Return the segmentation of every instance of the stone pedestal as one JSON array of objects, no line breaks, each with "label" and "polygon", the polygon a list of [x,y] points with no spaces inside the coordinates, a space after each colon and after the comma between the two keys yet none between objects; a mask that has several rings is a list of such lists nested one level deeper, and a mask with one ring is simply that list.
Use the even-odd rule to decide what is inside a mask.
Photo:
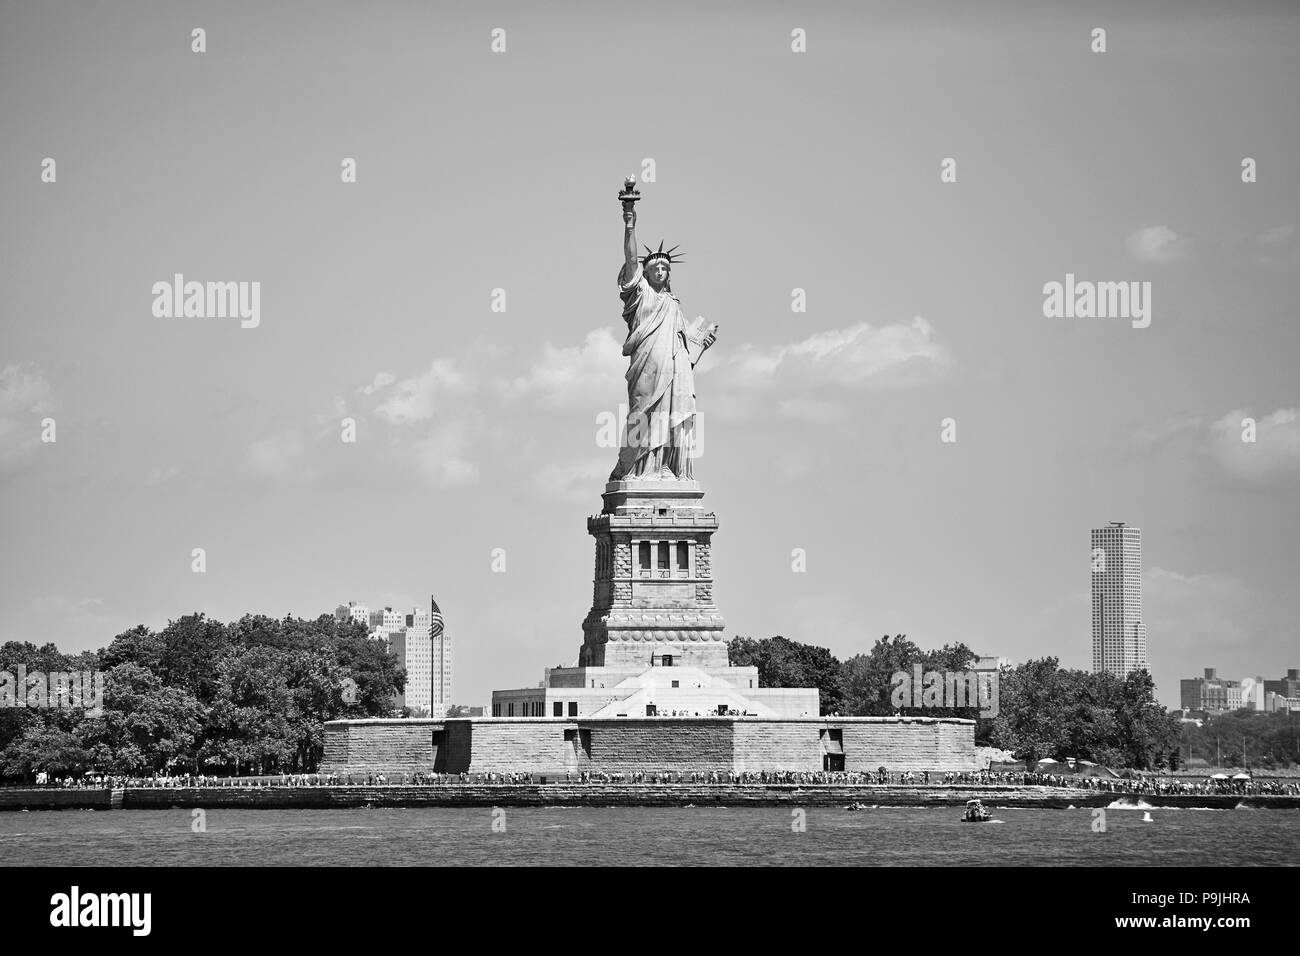
[{"label": "stone pedestal", "polygon": [[593,606],[583,623],[584,641],[579,658],[580,667],[643,667],[671,665],[716,669],[729,666],[723,619],[713,602],[713,581],[710,551],[712,534],[719,528],[716,516],[702,507],[703,492],[697,481],[669,479],[617,481],[606,484],[603,512],[587,519],[588,531],[596,540]]}]

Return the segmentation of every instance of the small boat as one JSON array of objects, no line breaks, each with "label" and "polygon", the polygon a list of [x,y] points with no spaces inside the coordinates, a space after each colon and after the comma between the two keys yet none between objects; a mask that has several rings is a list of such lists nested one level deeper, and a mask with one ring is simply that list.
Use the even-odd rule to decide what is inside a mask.
[{"label": "small boat", "polygon": [[847,811],[856,811],[868,809],[870,808],[868,806],[859,802],[855,802],[843,808]]},{"label": "small boat", "polygon": [[986,822],[992,819],[992,815],[990,811],[984,807],[978,799],[968,800],[961,822]]}]

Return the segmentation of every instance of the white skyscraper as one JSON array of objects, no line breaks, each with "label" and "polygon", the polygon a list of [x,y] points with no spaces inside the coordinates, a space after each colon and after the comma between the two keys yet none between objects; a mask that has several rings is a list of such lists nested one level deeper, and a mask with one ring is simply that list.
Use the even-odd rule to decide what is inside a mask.
[{"label": "white skyscraper", "polygon": [[1094,672],[1106,671],[1123,679],[1133,670],[1148,669],[1146,627],[1143,620],[1141,580],[1141,530],[1117,521],[1108,526],[1091,530],[1092,654]]},{"label": "white skyscraper", "polygon": [[389,640],[396,654],[399,645],[401,649],[399,657],[406,672],[406,686],[403,703],[418,716],[441,716],[433,711],[433,657],[430,633],[431,617],[429,611],[414,607],[411,612],[405,615],[405,628],[399,641],[397,634]]}]

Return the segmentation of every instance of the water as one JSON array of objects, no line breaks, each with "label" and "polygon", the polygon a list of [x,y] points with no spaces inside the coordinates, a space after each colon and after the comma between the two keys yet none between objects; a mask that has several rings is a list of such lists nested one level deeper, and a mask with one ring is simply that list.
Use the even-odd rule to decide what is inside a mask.
[{"label": "water", "polygon": [[968,865],[1297,865],[1300,860],[1300,810],[1151,810],[1152,823],[1144,823],[1142,810],[1107,809],[1105,833],[1094,832],[1092,810],[993,809],[998,823],[959,823],[961,808],[887,808],[849,812],[836,808],[807,808],[805,832],[793,832],[790,808],[505,808],[505,832],[493,832],[494,810],[466,808],[298,810],[213,810],[206,813],[206,832],[194,833],[191,810],[0,812],[0,845],[8,865],[568,865]]}]

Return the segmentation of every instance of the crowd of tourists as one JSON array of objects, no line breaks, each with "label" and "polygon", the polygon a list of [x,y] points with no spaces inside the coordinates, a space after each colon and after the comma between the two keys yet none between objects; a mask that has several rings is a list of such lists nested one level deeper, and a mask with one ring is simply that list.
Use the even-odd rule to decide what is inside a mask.
[{"label": "crowd of tourists", "polygon": [[101,774],[92,772],[75,776],[69,775],[57,776],[42,770],[35,775],[36,786],[66,789],[140,788],[168,788],[216,786],[219,778],[213,776],[189,774],[181,775],[169,775],[159,774],[134,776]]},{"label": "crowd of tourists", "polygon": [[232,777],[185,773],[130,776],[93,773],[58,776],[42,771],[35,776],[37,786],[70,789],[117,788],[410,786],[501,785],[507,786],[543,783],[593,785],[650,785],[983,786],[1072,788],[1119,794],[1147,795],[1184,794],[1300,795],[1300,781],[1293,779],[1215,779],[1151,776],[1113,777],[1021,771],[974,771],[952,772],[912,771],[892,772],[881,766],[877,771],[796,771],[674,770],[611,772],[571,772],[544,775],[518,772],[445,773],[441,772],[287,773]]},{"label": "crowd of tourists", "polygon": [[1190,779],[1159,776],[1148,776],[1125,778],[1115,778],[1058,774],[1026,773],[1020,775],[1022,784],[1073,788],[1120,794],[1156,795],[1197,794],[1256,794],[1293,795],[1300,794],[1300,782],[1293,780],[1253,779]]}]

